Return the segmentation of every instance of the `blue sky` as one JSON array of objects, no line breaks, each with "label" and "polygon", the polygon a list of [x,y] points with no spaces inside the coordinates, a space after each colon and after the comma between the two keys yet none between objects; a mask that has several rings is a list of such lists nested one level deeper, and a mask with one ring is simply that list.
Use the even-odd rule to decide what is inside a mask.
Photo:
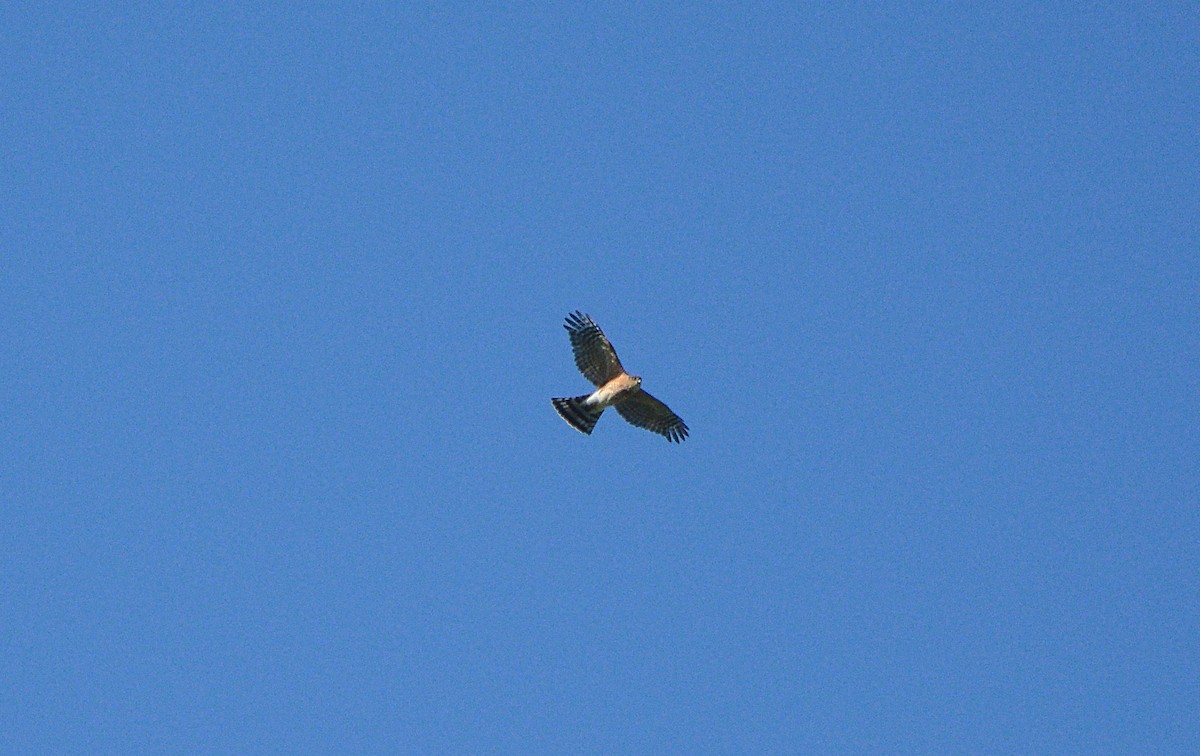
[{"label": "blue sky", "polygon": [[[578,752],[1184,752],[1200,743],[1200,320],[1199,13],[1191,5],[1104,3],[1048,11],[1042,4],[798,7],[794,4],[470,5],[100,7],[15,4],[0,11],[4,191],[0,193],[0,396],[4,409],[0,517],[0,729],[13,751]],[[561,322],[575,308],[595,316],[630,369],[689,423],[692,437],[678,447],[607,414],[587,438],[555,416],[549,397],[584,393]]]}]

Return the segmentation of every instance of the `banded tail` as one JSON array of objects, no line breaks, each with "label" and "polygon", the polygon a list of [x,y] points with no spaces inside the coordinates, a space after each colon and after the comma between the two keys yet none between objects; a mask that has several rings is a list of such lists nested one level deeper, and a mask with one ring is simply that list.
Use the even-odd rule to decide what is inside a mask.
[{"label": "banded tail", "polygon": [[555,398],[551,400],[554,407],[561,417],[569,424],[577,430],[585,434],[590,435],[604,409],[603,405],[597,409],[586,405],[587,395],[571,398]]}]

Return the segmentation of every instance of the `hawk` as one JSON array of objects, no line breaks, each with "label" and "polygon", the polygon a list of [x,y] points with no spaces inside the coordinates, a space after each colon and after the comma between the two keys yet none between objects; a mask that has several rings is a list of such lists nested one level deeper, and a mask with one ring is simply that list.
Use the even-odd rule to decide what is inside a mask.
[{"label": "hawk", "polygon": [[611,405],[630,424],[664,436],[668,441],[679,443],[688,436],[688,426],[662,402],[641,389],[642,377],[629,375],[622,366],[610,342],[590,316],[577,311],[567,316],[564,327],[569,335],[576,365],[582,374],[598,388],[593,394],[569,398],[555,398],[551,400],[555,409],[566,422],[582,433],[590,435],[603,411]]}]

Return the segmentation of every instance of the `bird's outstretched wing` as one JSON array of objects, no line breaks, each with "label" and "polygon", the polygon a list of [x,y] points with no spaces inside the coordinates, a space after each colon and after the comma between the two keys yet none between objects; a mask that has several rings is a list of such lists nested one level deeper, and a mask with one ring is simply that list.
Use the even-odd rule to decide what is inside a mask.
[{"label": "bird's outstretched wing", "polygon": [[664,403],[642,390],[638,390],[627,398],[614,405],[617,411],[626,421],[635,426],[646,429],[663,436],[669,441],[679,443],[688,436],[688,428],[684,421],[667,407]]},{"label": "bird's outstretched wing", "polygon": [[596,386],[602,386],[613,378],[625,372],[609,340],[589,316],[578,311],[569,315],[564,326],[569,335],[577,367],[584,376]]}]

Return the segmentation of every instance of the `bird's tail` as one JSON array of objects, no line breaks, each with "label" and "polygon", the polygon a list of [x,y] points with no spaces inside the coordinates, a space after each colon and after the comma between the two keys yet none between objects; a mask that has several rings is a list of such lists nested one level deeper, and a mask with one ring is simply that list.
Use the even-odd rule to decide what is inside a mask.
[{"label": "bird's tail", "polygon": [[566,422],[582,433],[590,435],[603,411],[604,407],[597,409],[586,405],[587,395],[570,398],[555,398],[551,400],[555,409]]}]

